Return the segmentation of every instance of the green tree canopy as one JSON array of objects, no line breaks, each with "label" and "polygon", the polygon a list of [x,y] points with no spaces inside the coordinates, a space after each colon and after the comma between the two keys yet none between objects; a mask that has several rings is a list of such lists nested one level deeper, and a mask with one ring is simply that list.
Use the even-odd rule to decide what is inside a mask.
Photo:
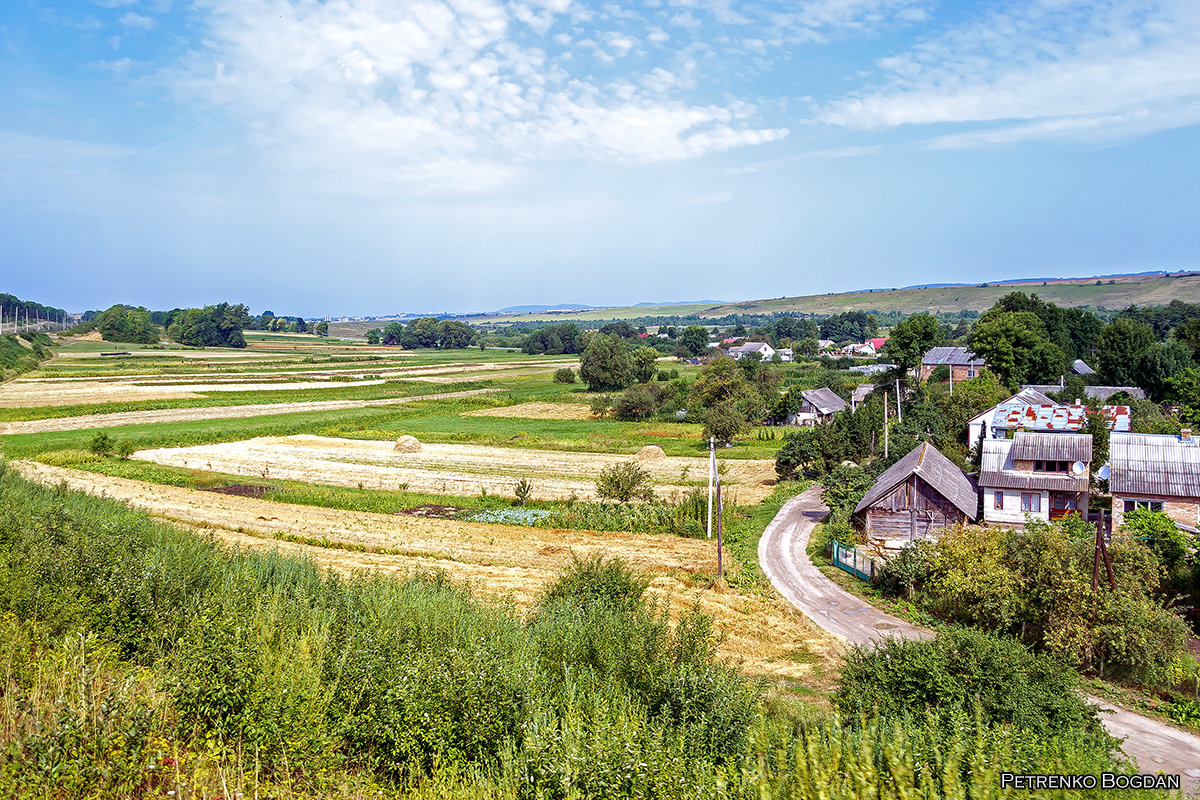
[{"label": "green tree canopy", "polygon": [[590,391],[608,392],[621,390],[633,382],[633,373],[634,367],[626,343],[619,336],[604,334],[596,334],[590,340],[581,358],[580,375]]},{"label": "green tree canopy", "polygon": [[708,339],[708,332],[704,327],[697,325],[687,326],[680,338],[681,345],[686,352],[694,356],[702,355],[707,349]]},{"label": "green tree canopy", "polygon": [[1156,341],[1153,331],[1146,323],[1127,318],[1118,318],[1103,329],[1097,344],[1098,372],[1104,382],[1110,385],[1129,386],[1136,385],[1142,356]]},{"label": "green tree canopy", "polygon": [[924,355],[930,348],[941,344],[944,340],[942,332],[936,319],[931,314],[916,314],[904,319],[891,330],[886,346],[888,357],[906,372],[920,363]]},{"label": "green tree canopy", "polygon": [[1044,325],[1035,313],[1027,312],[988,312],[973,329],[967,344],[972,352],[985,359],[988,366],[1006,386],[1014,387],[1022,383],[1055,383],[1066,369],[1067,359],[1064,351],[1046,337]]}]

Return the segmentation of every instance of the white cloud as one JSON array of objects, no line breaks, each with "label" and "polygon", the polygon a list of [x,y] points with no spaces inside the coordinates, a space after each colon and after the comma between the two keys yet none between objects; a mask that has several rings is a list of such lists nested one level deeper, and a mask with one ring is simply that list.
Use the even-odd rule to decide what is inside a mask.
[{"label": "white cloud", "polygon": [[991,14],[924,42],[906,53],[880,60],[878,65],[886,77],[879,88],[835,101],[823,107],[817,119],[831,124],[865,129],[944,123],[978,123],[998,125],[995,129],[954,134],[933,140],[936,147],[957,147],[1003,143],[1033,138],[1089,138],[1118,137],[1193,123],[1200,98],[1200,6],[1189,0],[1165,0],[1159,3],[1116,0],[1093,6],[1042,0],[1032,1]]},{"label": "white cloud", "polygon": [[[536,43],[554,40],[542,12],[557,16],[576,12],[571,3],[557,0],[507,7],[494,0],[420,0],[406,5],[355,0],[334,4],[287,3],[276,0],[225,0],[212,6],[203,49],[192,52],[181,66],[161,76],[183,99],[221,108],[224,115],[244,125],[252,141],[285,173],[297,170],[348,192],[363,184],[401,184],[416,191],[482,190],[498,185],[532,163],[559,160],[607,163],[641,163],[679,160],[780,139],[787,130],[755,126],[752,107],[732,100],[724,105],[663,98],[666,91],[689,88],[677,75],[659,66],[610,84],[566,70],[572,61],[549,57]],[[630,54],[640,43],[631,34],[599,30],[603,45],[584,39],[575,48],[594,47],[597,57]]]},{"label": "white cloud", "polygon": [[132,12],[127,12],[120,17],[118,21],[125,28],[144,30],[151,30],[157,25],[153,18]]}]

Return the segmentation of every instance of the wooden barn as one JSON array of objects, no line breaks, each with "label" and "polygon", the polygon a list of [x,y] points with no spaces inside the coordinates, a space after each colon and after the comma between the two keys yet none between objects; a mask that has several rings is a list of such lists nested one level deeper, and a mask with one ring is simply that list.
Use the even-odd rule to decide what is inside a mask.
[{"label": "wooden barn", "polygon": [[896,549],[913,540],[937,535],[940,530],[977,519],[978,491],[975,483],[931,444],[924,442],[883,473],[855,509],[854,516],[870,539],[885,548]]}]

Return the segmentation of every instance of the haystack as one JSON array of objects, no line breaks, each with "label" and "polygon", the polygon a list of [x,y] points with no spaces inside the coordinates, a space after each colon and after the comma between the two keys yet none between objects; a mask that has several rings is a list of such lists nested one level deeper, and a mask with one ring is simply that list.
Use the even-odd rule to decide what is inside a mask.
[{"label": "haystack", "polygon": [[398,439],[394,447],[395,451],[406,453],[416,453],[422,450],[421,444],[416,437],[409,435],[404,435]]},{"label": "haystack", "polygon": [[653,461],[662,460],[666,458],[665,454],[661,447],[654,445],[647,445],[640,449],[637,454],[638,461]]}]

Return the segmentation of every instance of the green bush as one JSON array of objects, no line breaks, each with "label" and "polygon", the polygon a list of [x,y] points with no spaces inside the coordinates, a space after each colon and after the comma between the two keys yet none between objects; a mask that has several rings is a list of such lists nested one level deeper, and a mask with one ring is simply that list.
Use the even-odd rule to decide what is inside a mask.
[{"label": "green bush", "polygon": [[599,497],[617,501],[621,503],[627,503],[636,498],[647,500],[653,500],[653,492],[649,473],[635,461],[626,461],[603,468],[596,480],[596,490]]},{"label": "green bush", "polygon": [[113,447],[113,442],[110,436],[106,432],[100,431],[92,439],[89,446],[91,451],[95,454],[101,456],[106,456],[112,453]]},{"label": "green bush", "polygon": [[560,384],[571,384],[576,382],[577,378],[576,372],[571,367],[564,367],[556,370],[553,375],[553,382]]},{"label": "green bush", "polygon": [[1045,737],[1058,733],[1079,733],[1095,739],[1097,746],[1110,747],[1115,743],[1104,733],[1094,709],[1081,697],[1079,677],[1057,658],[1032,653],[1017,641],[966,628],[951,628],[929,641],[889,639],[877,647],[857,647],[849,653],[835,700],[839,710],[852,716],[877,713],[889,716],[915,715],[929,709],[953,711],[967,716],[978,715],[983,723],[1007,725]]}]

